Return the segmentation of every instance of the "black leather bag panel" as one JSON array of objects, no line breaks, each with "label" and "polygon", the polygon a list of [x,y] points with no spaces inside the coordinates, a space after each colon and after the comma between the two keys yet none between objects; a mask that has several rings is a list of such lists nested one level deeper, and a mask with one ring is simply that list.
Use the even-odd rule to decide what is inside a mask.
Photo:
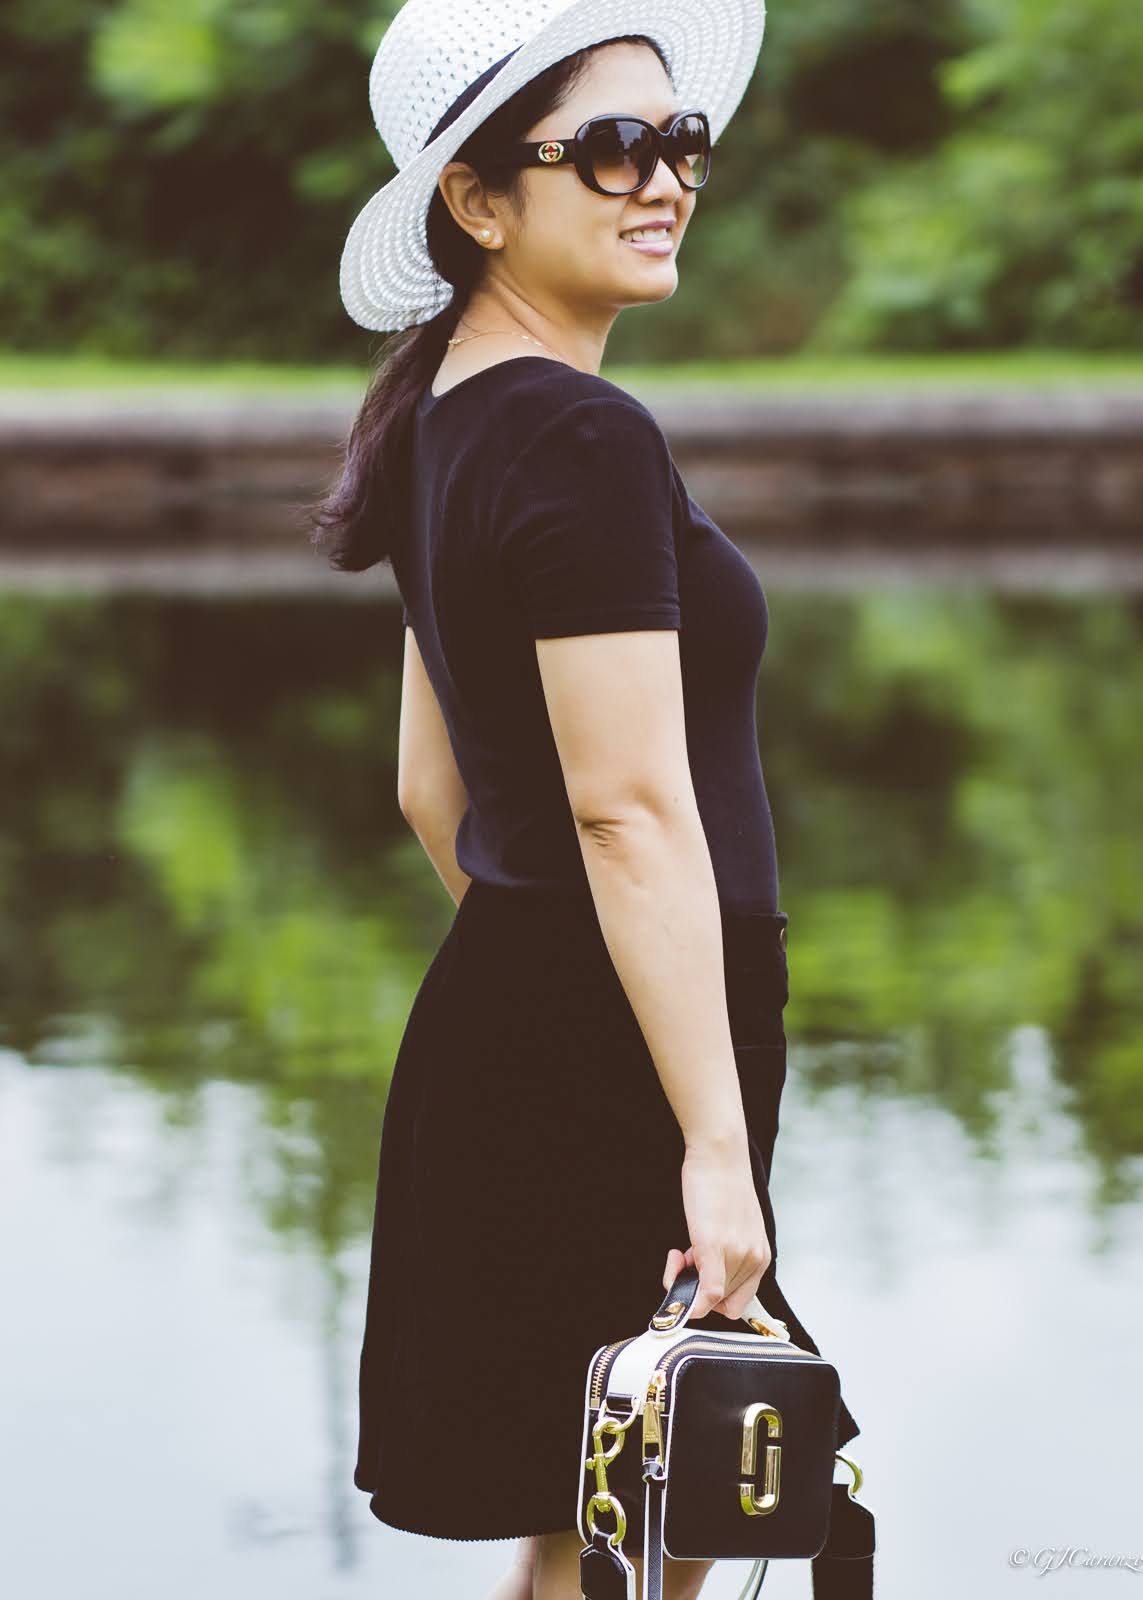
[{"label": "black leather bag panel", "polygon": [[[664,1546],[668,1554],[680,1559],[783,1558],[811,1558],[820,1551],[828,1536],[831,1486],[840,1391],[837,1369],[820,1358],[797,1356],[784,1359],[777,1352],[762,1359],[684,1357],[673,1376],[670,1428],[667,1439]],[[748,1480],[743,1471],[744,1418],[755,1401],[772,1405],[780,1417],[781,1435],[769,1439],[764,1416],[755,1432],[755,1468]],[[752,1515],[743,1510],[741,1485],[748,1481],[758,1497],[763,1495],[767,1449],[773,1451],[777,1469],[777,1502],[772,1510]]]}]

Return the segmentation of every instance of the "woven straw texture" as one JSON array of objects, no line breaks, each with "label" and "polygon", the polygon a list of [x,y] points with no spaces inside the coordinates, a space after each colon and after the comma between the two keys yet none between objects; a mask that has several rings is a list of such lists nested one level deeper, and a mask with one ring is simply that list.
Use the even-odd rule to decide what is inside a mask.
[{"label": "woven straw texture", "polygon": [[[716,142],[740,103],[755,68],[765,26],[764,0],[466,0],[407,0],[382,39],[370,72],[369,93],[374,122],[399,171],[361,210],[347,236],[340,264],[340,295],[351,318],[365,329],[397,331],[429,320],[448,305],[454,290],[434,269],[426,245],[427,210],[442,170],[473,131],[520,88],[553,63],[584,47],[635,32],[654,38],[668,59],[681,104],[705,109]],[[450,126],[427,149],[421,147],[448,108],[485,71],[515,48],[516,54]]]}]

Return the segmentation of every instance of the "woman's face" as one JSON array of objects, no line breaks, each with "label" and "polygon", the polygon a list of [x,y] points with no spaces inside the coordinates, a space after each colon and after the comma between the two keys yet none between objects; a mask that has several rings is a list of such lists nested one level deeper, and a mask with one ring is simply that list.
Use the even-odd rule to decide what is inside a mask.
[{"label": "woman's face", "polygon": [[[666,300],[678,286],[677,253],[696,202],[696,192],[685,188],[661,159],[647,186],[632,195],[602,196],[583,183],[572,165],[525,169],[521,178],[525,188],[523,214],[518,220],[505,200],[492,200],[505,249],[493,253],[490,268],[528,301],[543,307],[554,301],[582,315]],[[625,42],[605,45],[594,52],[581,82],[559,109],[539,121],[524,136],[528,141],[569,140],[587,118],[606,113],[636,114],[665,129],[682,106],[656,53],[645,45]],[[664,221],[672,225],[654,236],[671,246],[641,248],[623,236],[631,230]]]}]

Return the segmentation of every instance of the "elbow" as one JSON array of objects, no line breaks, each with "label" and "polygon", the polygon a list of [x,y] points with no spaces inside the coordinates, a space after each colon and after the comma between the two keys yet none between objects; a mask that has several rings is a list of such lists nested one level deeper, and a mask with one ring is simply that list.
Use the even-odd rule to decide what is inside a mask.
[{"label": "elbow", "polygon": [[649,837],[651,830],[646,824],[650,820],[632,815],[577,820],[577,829],[583,849],[594,857],[605,860],[624,860],[636,851],[639,840]]},{"label": "elbow", "polygon": [[410,827],[416,828],[415,818],[420,808],[418,792],[408,783],[399,779],[397,787],[397,803],[401,814]]},{"label": "elbow", "polygon": [[396,792],[398,807],[405,820],[415,828],[418,821],[432,805],[433,783],[430,769],[424,760],[407,760],[398,765]]},{"label": "elbow", "polygon": [[572,800],[572,812],[577,830],[583,839],[604,854],[616,854],[678,822],[687,810],[688,797],[684,789],[674,790],[657,785],[628,790],[621,795],[599,796],[580,795]]}]

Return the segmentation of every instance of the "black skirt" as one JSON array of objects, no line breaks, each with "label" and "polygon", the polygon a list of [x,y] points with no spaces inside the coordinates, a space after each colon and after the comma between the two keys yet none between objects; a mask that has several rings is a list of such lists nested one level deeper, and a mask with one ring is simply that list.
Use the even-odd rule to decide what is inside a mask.
[{"label": "black skirt", "polygon": [[[681,1194],[682,1135],[607,949],[591,896],[504,888],[472,881],[416,995],[395,1064],[383,1121],[359,1387],[359,1445],[354,1480],[380,1521],[407,1531],[453,1539],[495,1539],[574,1529],[583,1468],[580,1454],[586,1372],[598,1346],[640,1332],[661,1300],[667,1250],[690,1244]],[[785,913],[724,913],[723,928],[729,1019],[744,1101],[755,1181],[775,1257],[757,1290],[764,1307],[786,1322],[795,1343],[820,1353],[777,1283],[778,1244],[768,1182],[787,1061],[782,1012],[788,997]],[[858,1425],[842,1400],[837,1446],[856,1436]],[[744,1326],[712,1312],[699,1326],[724,1332]]]}]

